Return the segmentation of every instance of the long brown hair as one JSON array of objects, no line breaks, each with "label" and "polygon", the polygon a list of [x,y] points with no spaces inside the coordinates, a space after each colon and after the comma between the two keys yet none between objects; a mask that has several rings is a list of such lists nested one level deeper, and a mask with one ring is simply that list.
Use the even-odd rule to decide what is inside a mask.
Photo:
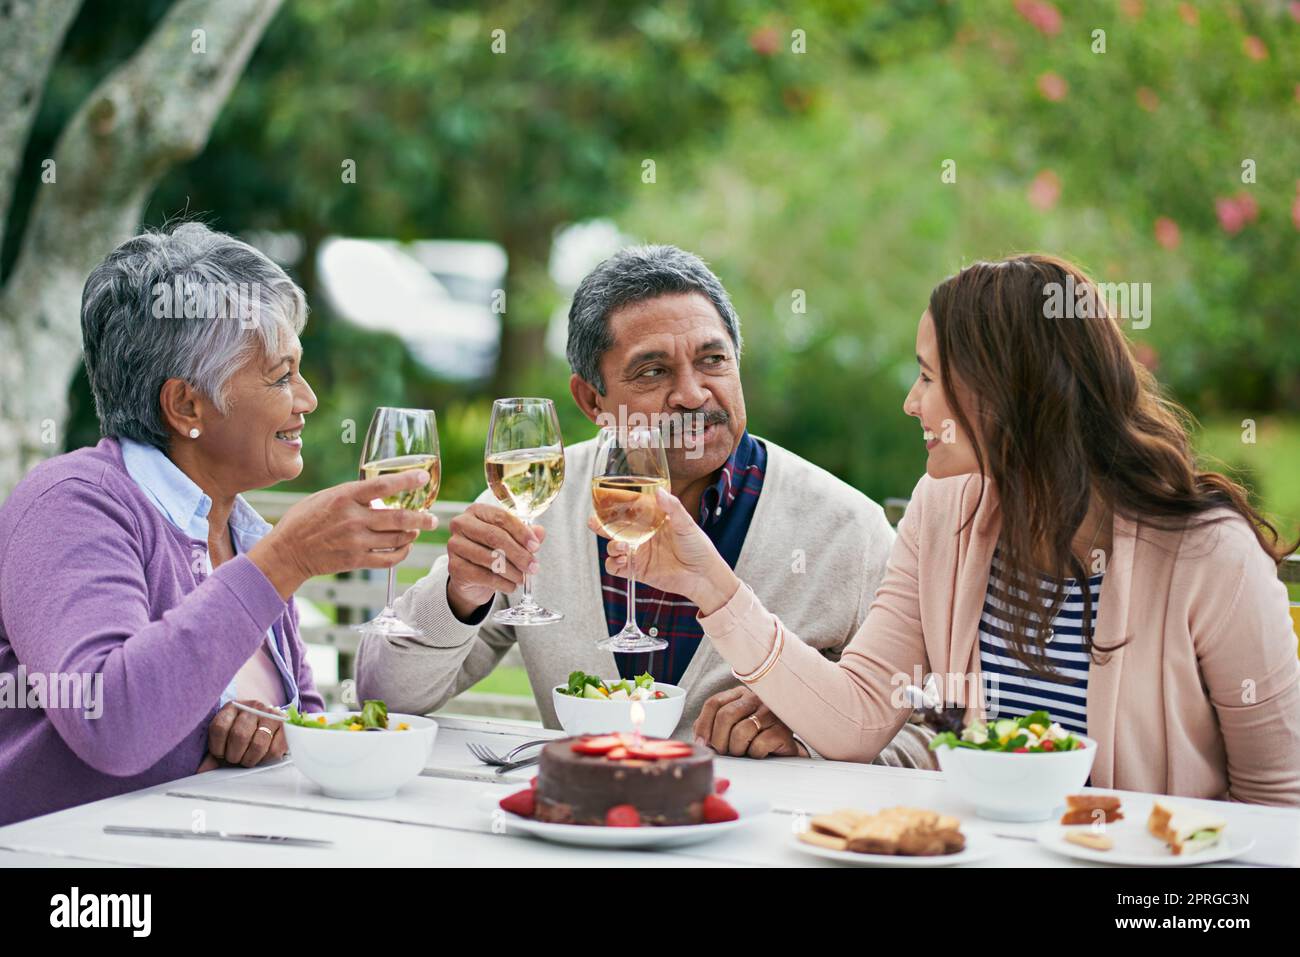
[{"label": "long brown hair", "polygon": [[[1087,570],[1073,551],[1072,542],[1087,514],[1092,492],[1117,513],[1152,527],[1175,530],[1229,516],[1206,516],[1213,509],[1227,508],[1248,520],[1261,546],[1278,562],[1291,550],[1280,543],[1277,531],[1249,502],[1245,489],[1224,475],[1197,469],[1189,438],[1190,414],[1164,395],[1148,370],[1135,360],[1127,339],[1094,282],[1074,264],[1048,255],[1019,255],[996,262],[977,262],[937,285],[928,304],[936,332],[942,387],[950,408],[973,444],[980,471],[997,485],[1003,518],[998,549],[1012,596],[1022,588],[1024,600],[1010,602],[1008,649],[1033,672],[1050,677],[1053,673],[1040,632],[1051,622],[1036,622],[1037,633],[1031,636],[1030,621],[1042,618],[1051,594],[1038,578],[1041,571],[1059,583],[1070,576],[1084,585],[1084,647],[1091,654],[1115,649],[1093,645]],[[953,387],[960,380],[977,423],[972,426]],[[1046,308],[1052,301],[1072,309],[1068,319]],[[1037,554],[1052,555],[1052,567],[1038,569]]]}]

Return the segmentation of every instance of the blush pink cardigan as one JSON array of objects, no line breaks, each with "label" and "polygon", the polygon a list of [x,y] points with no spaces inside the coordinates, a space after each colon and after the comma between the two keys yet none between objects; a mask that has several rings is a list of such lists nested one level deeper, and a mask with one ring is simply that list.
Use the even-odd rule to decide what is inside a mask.
[{"label": "blush pink cardigan", "polygon": [[[1087,729],[1098,746],[1091,777],[1092,786],[1273,805],[1300,806],[1300,665],[1285,587],[1245,520],[1225,508],[1223,521],[1181,532],[1161,531],[1116,515],[1094,635],[1096,646],[1126,645],[1091,662],[1087,690]],[[909,714],[900,687],[934,671],[967,717],[983,716],[978,631],[993,551],[1000,533],[1000,505],[991,481],[978,505],[981,479],[972,475],[936,480],[923,476],[900,523],[887,570],[865,621],[835,663],[788,633],[776,664],[751,687],[775,713],[826,758],[868,762],[893,738]],[[725,606],[699,620],[719,653],[742,675],[758,670],[773,647],[777,621],[744,584]]]}]

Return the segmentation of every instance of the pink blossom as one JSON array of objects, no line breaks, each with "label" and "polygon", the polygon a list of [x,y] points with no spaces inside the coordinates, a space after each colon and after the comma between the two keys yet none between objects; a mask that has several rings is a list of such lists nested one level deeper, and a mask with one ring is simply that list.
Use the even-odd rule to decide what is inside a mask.
[{"label": "pink blossom", "polygon": [[1256,221],[1258,217],[1258,205],[1252,194],[1247,191],[1242,191],[1236,195],[1236,200],[1238,208],[1247,223],[1252,223]]},{"label": "pink blossom", "polygon": [[1159,354],[1156,348],[1149,343],[1142,341],[1134,344],[1133,349],[1134,358],[1151,372],[1157,372],[1159,365]]},{"label": "pink blossom", "polygon": [[762,27],[750,33],[749,41],[751,48],[760,55],[771,56],[776,53],[780,45],[780,35],[775,27]]},{"label": "pink blossom", "polygon": [[1136,91],[1136,99],[1139,106],[1144,110],[1152,113],[1156,111],[1161,103],[1159,97],[1151,88],[1143,86]]},{"label": "pink blossom", "polygon": [[1198,26],[1199,20],[1199,14],[1196,8],[1190,3],[1184,2],[1179,4],[1178,9],[1179,15],[1187,25],[1194,27]]},{"label": "pink blossom", "polygon": [[1233,199],[1220,197],[1215,199],[1215,209],[1221,228],[1230,235],[1238,233],[1245,226],[1245,220]]},{"label": "pink blossom", "polygon": [[1049,36],[1054,36],[1060,33],[1062,25],[1062,19],[1061,15],[1054,5],[1044,0],[1016,0],[1015,7],[1020,15],[1043,34]]},{"label": "pink blossom", "polygon": [[1041,211],[1048,211],[1057,204],[1061,191],[1061,183],[1057,174],[1052,169],[1047,169],[1038,173],[1028,188],[1027,192],[1028,200],[1033,206]]},{"label": "pink blossom", "polygon": [[1247,224],[1255,221],[1258,216],[1258,206],[1252,195],[1246,192],[1241,192],[1231,197],[1216,197],[1215,202],[1216,215],[1222,229],[1230,235],[1234,235],[1242,230]]},{"label": "pink blossom", "polygon": [[1180,231],[1176,222],[1170,218],[1162,216],[1156,220],[1154,226],[1155,238],[1162,247],[1169,250],[1174,250],[1180,245],[1181,239]]},{"label": "pink blossom", "polygon": [[1057,73],[1049,71],[1038,76],[1037,85],[1039,90],[1043,97],[1052,102],[1059,102],[1065,98],[1069,89],[1067,81]]},{"label": "pink blossom", "polygon": [[1250,35],[1243,39],[1243,49],[1247,56],[1253,60],[1258,61],[1262,61],[1268,58],[1269,54],[1268,49],[1262,40],[1258,36]]}]

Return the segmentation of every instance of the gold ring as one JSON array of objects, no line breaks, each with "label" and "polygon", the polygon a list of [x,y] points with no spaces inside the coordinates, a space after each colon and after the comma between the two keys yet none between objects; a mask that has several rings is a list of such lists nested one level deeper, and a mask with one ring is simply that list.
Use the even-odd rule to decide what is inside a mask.
[{"label": "gold ring", "polygon": [[274,737],[274,731],[264,726],[259,725],[256,730],[260,732],[264,732]]},{"label": "gold ring", "polygon": [[754,723],[757,730],[757,733],[761,733],[764,729],[761,723],[755,714],[751,714],[747,719],[750,720]]}]

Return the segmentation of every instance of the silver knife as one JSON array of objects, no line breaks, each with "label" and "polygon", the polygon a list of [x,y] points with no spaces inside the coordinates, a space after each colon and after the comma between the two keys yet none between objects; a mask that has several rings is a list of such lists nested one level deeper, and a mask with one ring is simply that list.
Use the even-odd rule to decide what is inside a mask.
[{"label": "silver knife", "polygon": [[517,770],[537,764],[540,760],[540,753],[539,755],[524,759],[519,760],[505,765],[498,766],[494,773],[499,778],[503,775]]},{"label": "silver knife", "polygon": [[110,834],[188,839],[204,839],[287,846],[322,847],[331,846],[335,843],[331,840],[314,839],[268,834],[233,833],[221,831],[194,831],[182,828],[162,828],[107,825],[102,829],[105,833]]}]

